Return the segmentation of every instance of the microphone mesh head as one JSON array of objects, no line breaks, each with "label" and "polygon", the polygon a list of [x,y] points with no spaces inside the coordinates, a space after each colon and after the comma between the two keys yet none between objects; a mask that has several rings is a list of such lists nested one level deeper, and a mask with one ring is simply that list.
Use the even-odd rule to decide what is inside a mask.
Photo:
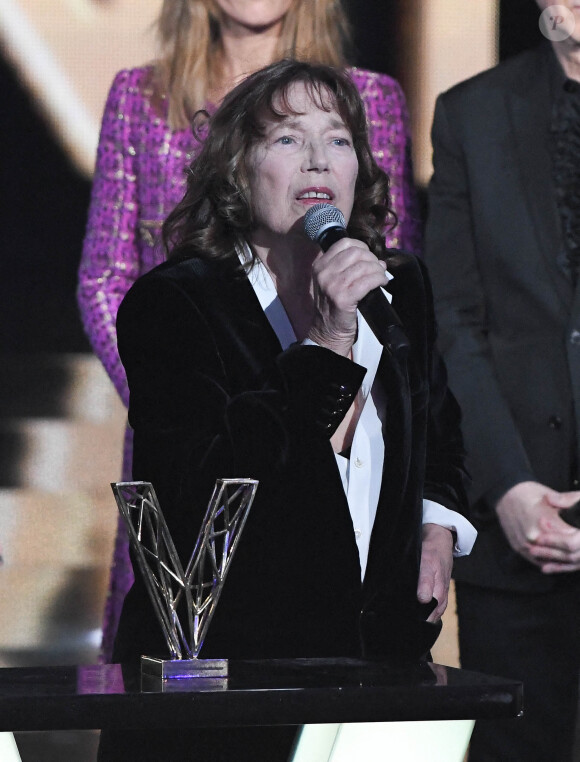
[{"label": "microphone mesh head", "polygon": [[330,226],[346,228],[346,223],[343,213],[336,207],[327,203],[322,203],[312,206],[306,213],[304,219],[304,229],[306,234],[311,240],[316,242],[321,233]]}]

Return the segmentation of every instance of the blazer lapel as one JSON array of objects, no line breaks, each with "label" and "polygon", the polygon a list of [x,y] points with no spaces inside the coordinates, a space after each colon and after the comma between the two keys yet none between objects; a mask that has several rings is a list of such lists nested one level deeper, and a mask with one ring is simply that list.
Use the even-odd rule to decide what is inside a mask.
[{"label": "blazer lapel", "polygon": [[407,358],[403,361],[391,353],[383,352],[376,379],[382,383],[386,396],[386,415],[383,427],[385,455],[378,508],[372,533],[363,590],[365,599],[370,599],[385,588],[385,581],[393,578],[393,571],[419,533],[422,515],[421,506],[416,505],[418,484],[409,484],[409,478],[418,479],[423,470],[416,471],[415,457],[421,457],[423,439],[426,434],[425,405],[428,400],[427,320],[432,320],[426,309],[427,303],[423,274],[416,258],[393,251],[387,258],[389,270],[394,276],[388,287],[393,296],[393,305],[410,340],[411,349]]},{"label": "blazer lapel", "polygon": [[[215,331],[220,330],[234,342],[240,351],[238,362],[231,370],[243,378],[260,379],[271,366],[282,349],[276,334],[272,328],[245,273],[240,271],[236,263],[208,261],[193,259],[187,263],[201,280],[205,291],[212,297],[206,302],[212,311],[212,326]],[[241,357],[245,361],[245,367],[238,363]]]},{"label": "blazer lapel", "polygon": [[549,45],[538,48],[535,65],[528,68],[512,91],[506,95],[506,105],[511,125],[514,148],[521,179],[521,187],[525,196],[530,217],[541,252],[559,297],[568,309],[572,296],[571,284],[557,265],[560,241],[560,225],[552,181],[552,168],[548,145],[551,105],[549,69],[551,65],[549,58],[552,54]]},{"label": "blazer lapel", "polygon": [[386,416],[383,426],[383,433],[385,444],[385,456],[380,494],[377,512],[371,536],[367,566],[364,581],[364,590],[368,593],[381,588],[381,583],[386,577],[385,570],[395,556],[392,551],[393,544],[399,542],[398,519],[403,497],[406,490],[411,456],[411,437],[412,433],[411,412],[411,397],[406,362],[401,362],[388,352],[383,351],[377,377],[384,386],[387,401]]}]

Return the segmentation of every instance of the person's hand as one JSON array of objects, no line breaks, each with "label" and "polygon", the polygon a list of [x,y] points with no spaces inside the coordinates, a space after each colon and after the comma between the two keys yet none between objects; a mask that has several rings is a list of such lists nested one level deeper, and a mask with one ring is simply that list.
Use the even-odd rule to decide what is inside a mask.
[{"label": "person's hand", "polygon": [[344,238],[335,243],[315,260],[312,270],[313,292],[315,311],[315,317],[307,338],[342,355],[348,356],[357,334],[357,305],[363,297],[375,288],[387,285],[390,278],[383,263],[369,250],[365,243],[355,239]]},{"label": "person's hand", "polygon": [[420,603],[429,603],[433,597],[439,602],[426,621],[434,622],[439,620],[447,607],[453,560],[453,535],[450,530],[435,524],[428,523],[423,525],[423,532],[421,558],[417,596]]},{"label": "person's hand", "polygon": [[580,569],[580,530],[570,526],[558,516],[559,509],[571,506],[580,499],[580,492],[559,493],[542,484],[530,481],[520,483],[511,488],[497,503],[496,512],[503,530],[513,550],[541,569],[545,574],[575,571]]},{"label": "person's hand", "polygon": [[558,515],[559,509],[569,507],[580,500],[580,491],[558,493],[550,499],[551,506],[556,510],[548,517],[542,517],[539,522],[540,532],[530,552],[542,560],[541,568],[543,573],[549,574],[556,573],[563,573],[580,570],[580,530],[567,524]]}]

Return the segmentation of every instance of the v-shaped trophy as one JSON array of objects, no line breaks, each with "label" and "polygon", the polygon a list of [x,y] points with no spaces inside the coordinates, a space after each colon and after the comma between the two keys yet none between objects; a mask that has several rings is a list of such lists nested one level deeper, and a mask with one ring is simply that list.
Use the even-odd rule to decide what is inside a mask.
[{"label": "v-shaped trophy", "polygon": [[228,672],[227,659],[199,659],[198,656],[214,612],[259,483],[251,479],[217,479],[195,546],[184,571],[152,484],[148,482],[120,482],[111,484],[119,510],[127,527],[130,543],[165,637],[171,658],[165,659],[154,656],[141,656],[141,668],[143,673],[162,678],[226,677]]}]

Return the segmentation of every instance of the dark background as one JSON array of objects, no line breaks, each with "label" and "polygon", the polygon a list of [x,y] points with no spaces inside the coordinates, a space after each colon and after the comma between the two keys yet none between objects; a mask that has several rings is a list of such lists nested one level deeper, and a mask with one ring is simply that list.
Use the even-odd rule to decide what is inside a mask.
[{"label": "dark background", "polygon": [[[75,297],[76,275],[84,231],[91,183],[76,170],[48,128],[28,92],[22,88],[11,66],[0,56],[0,88],[3,104],[0,114],[0,276],[0,354],[51,352],[84,352],[90,350],[77,313]],[[403,59],[405,40],[412,31],[412,0],[346,0],[345,5],[352,19],[354,35],[354,62],[360,66],[384,72],[405,80],[398,63]],[[500,0],[500,58],[505,58],[533,45],[541,39],[537,22],[538,10],[533,0]]]}]

